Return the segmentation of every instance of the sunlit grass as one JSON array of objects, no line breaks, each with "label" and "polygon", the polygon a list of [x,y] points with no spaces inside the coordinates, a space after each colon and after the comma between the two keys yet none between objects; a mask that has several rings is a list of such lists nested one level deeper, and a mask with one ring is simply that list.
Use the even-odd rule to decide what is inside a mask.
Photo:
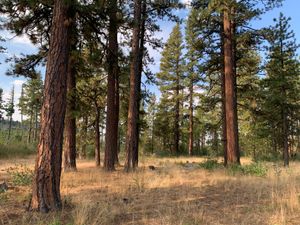
[{"label": "sunlit grass", "polygon": [[[106,224],[110,225],[119,224],[151,224],[181,225],[216,224],[268,224],[272,225],[293,224],[299,224],[300,214],[299,204],[300,186],[300,163],[292,162],[289,169],[282,168],[280,164],[264,163],[264,167],[268,168],[266,175],[262,177],[240,174],[230,174],[223,168],[218,168],[214,170],[209,170],[199,167],[199,163],[207,161],[203,158],[191,157],[168,158],[142,157],[139,169],[132,173],[123,173],[123,167],[118,167],[116,172],[110,173],[105,172],[101,169],[94,167],[94,162],[89,160],[79,160],[78,165],[78,172],[63,173],[61,189],[64,203],[64,210],[60,213],[51,213],[47,215],[41,215],[37,213],[26,213],[20,205],[27,201],[30,193],[30,188],[24,187],[18,187],[22,192],[11,190],[5,194],[5,201],[0,208],[0,217],[9,218],[12,213],[16,214],[9,224],[74,224],[78,225],[89,224]],[[243,158],[242,163],[251,165],[251,160]],[[154,170],[149,170],[149,165],[154,166]]]}]

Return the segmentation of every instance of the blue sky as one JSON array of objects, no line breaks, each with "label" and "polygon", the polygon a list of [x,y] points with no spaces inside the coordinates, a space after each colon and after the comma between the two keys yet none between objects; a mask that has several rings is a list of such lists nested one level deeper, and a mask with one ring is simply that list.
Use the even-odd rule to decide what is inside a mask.
[{"label": "blue sky", "polygon": [[[5,31],[1,31],[0,34],[8,40],[2,45],[8,49],[4,54],[0,54],[0,86],[4,91],[4,100],[8,99],[10,90],[14,84],[16,92],[15,96],[16,102],[20,96],[21,86],[25,79],[21,77],[9,77],[5,75],[6,72],[9,67],[9,64],[5,63],[5,59],[14,55],[26,54],[30,54],[36,52],[36,47],[32,45],[28,39],[24,36],[20,37],[14,37],[14,35],[9,33]],[[273,18],[278,18],[280,11],[286,16],[291,18],[290,24],[295,33],[295,34],[299,44],[300,40],[300,27],[299,23],[300,19],[300,14],[299,10],[300,6],[300,0],[285,0],[282,7],[271,10],[273,11],[268,12],[262,16],[261,20],[257,20],[252,22],[252,28],[259,28],[264,26],[268,26],[273,24]],[[159,37],[166,41],[172,29],[175,24],[171,22],[167,21],[161,21],[160,24],[161,28],[161,32],[157,33],[157,37]],[[150,49],[149,51],[155,62],[154,65],[151,65],[151,70],[155,73],[159,71],[160,51]],[[176,13],[182,18],[186,18],[188,14],[188,10],[178,10]],[[159,94],[158,89],[154,86],[149,86],[150,90],[158,94]],[[20,120],[20,114],[17,110],[13,118]]]}]

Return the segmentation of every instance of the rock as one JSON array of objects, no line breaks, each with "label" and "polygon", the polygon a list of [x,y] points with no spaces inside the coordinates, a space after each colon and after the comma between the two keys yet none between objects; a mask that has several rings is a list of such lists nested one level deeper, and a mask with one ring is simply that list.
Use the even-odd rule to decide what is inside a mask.
[{"label": "rock", "polygon": [[129,203],[129,199],[127,198],[123,198],[122,201],[123,199],[123,203],[128,204]]},{"label": "rock", "polygon": [[156,168],[152,165],[151,165],[147,167],[151,170],[155,170]]},{"label": "rock", "polygon": [[0,192],[6,192],[8,190],[8,186],[6,182],[2,182],[4,183],[0,183]]}]

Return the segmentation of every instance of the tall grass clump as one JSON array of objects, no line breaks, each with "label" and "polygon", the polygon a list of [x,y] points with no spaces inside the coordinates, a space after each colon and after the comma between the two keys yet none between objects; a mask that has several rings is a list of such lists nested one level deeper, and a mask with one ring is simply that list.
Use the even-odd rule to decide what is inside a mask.
[{"label": "tall grass clump", "polygon": [[35,154],[36,149],[36,145],[34,144],[27,144],[19,142],[14,143],[8,142],[10,143],[0,143],[0,158],[9,158],[22,157],[30,155]]},{"label": "tall grass clump", "polygon": [[261,163],[260,163],[255,162],[248,165],[240,166],[242,165],[233,165],[229,166],[227,170],[230,175],[234,175],[239,174],[244,175],[248,175],[260,177],[265,177],[267,174],[268,170],[266,166]]},{"label": "tall grass clump", "polygon": [[218,161],[214,159],[207,159],[206,161],[199,163],[199,167],[203,169],[210,170],[219,169],[217,168],[222,168],[223,166],[222,164],[218,163]]}]

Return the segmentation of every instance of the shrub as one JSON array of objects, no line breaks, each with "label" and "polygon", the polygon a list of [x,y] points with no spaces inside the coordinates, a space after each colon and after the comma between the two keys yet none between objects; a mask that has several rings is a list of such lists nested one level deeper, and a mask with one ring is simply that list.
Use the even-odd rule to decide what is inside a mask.
[{"label": "shrub", "polygon": [[208,159],[204,162],[202,162],[199,164],[200,168],[202,168],[208,170],[212,170],[217,169],[223,167],[223,165],[217,162],[219,161],[212,159]]},{"label": "shrub", "polygon": [[12,183],[15,185],[22,186],[27,186],[31,185],[33,177],[33,171],[24,165],[20,164],[21,165],[17,165],[14,167],[10,167],[7,171],[9,175],[10,175],[12,179]]},{"label": "shrub", "polygon": [[249,165],[242,166],[240,165],[232,165],[228,167],[228,173],[232,175],[240,174],[245,175],[250,175],[254,176],[263,177],[267,175],[268,170],[263,164],[259,163],[252,163]]}]

